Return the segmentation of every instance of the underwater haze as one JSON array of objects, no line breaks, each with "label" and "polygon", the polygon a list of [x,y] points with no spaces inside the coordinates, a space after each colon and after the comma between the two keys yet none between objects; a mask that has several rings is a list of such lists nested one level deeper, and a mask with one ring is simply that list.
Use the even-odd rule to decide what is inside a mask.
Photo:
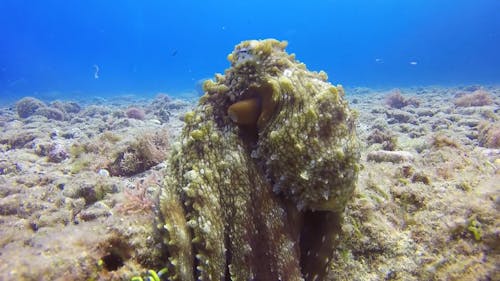
[{"label": "underwater haze", "polygon": [[496,0],[428,0],[410,1],[394,0],[269,1],[69,1],[50,0],[46,1],[4,0],[0,3],[0,25],[2,42],[0,46],[0,93],[3,100],[12,100],[28,95],[46,99],[132,94],[152,96],[160,91],[173,95],[195,94],[201,81],[230,66],[226,58],[236,44],[244,40],[272,38],[289,41],[287,50],[293,53],[312,70],[323,70],[327,72],[332,83],[340,83],[346,86],[388,87],[436,85],[498,84],[500,77],[500,16],[500,1]]},{"label": "underwater haze", "polygon": [[310,0],[306,1],[80,0],[0,0],[0,280],[97,280],[101,281],[232,280],[276,281],[393,280],[500,281],[500,0]]}]

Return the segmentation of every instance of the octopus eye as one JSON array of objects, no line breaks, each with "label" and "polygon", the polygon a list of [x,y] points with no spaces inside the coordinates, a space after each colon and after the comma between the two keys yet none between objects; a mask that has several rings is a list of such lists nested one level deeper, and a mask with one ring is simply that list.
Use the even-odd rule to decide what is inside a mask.
[{"label": "octopus eye", "polygon": [[274,92],[272,85],[266,83],[258,87],[251,88],[244,95],[248,97],[229,106],[227,111],[228,115],[233,122],[238,125],[255,127],[256,129],[260,129],[265,126],[274,113],[276,107],[276,103],[273,99]]},{"label": "octopus eye", "polygon": [[261,113],[261,104],[260,99],[256,97],[257,98],[253,98],[242,100],[231,105],[228,109],[228,115],[235,124],[242,125],[256,125],[259,117]]}]

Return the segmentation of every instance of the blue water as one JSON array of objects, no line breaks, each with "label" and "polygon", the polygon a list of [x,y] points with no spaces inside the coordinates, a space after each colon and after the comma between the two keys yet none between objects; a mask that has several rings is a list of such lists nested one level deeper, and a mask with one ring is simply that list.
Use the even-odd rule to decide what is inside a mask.
[{"label": "blue water", "polygon": [[165,1],[44,0],[0,0],[0,94],[3,99],[32,95],[47,99],[71,97],[78,98],[124,94],[149,95],[164,92],[174,95],[194,92],[197,82],[229,67],[226,57],[241,40],[275,38],[289,41],[288,51],[296,53],[299,60],[306,63],[311,70],[325,70],[333,83],[340,83],[349,86],[386,87],[429,85],[499,84],[500,77],[500,0],[494,0],[378,0],[240,1]]}]

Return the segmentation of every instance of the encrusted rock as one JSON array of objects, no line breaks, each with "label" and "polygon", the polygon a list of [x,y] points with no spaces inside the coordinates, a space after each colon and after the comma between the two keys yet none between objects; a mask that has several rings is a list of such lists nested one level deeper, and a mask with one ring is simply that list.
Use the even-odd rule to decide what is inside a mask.
[{"label": "encrusted rock", "polygon": [[404,151],[390,151],[380,150],[378,151],[373,151],[369,153],[368,152],[367,159],[369,161],[382,162],[389,162],[396,163],[413,161],[414,160],[414,156],[410,152]]},{"label": "encrusted rock", "polygon": [[35,98],[31,97],[26,97],[19,100],[16,104],[16,110],[20,118],[27,118],[35,114],[35,113],[38,109],[43,108],[46,106],[43,102]]},{"label": "encrusted rock", "polygon": [[46,107],[41,108],[37,109],[34,115],[38,115],[46,117],[48,119],[56,120],[61,121],[65,119],[65,115],[64,112],[58,109],[54,108]]},{"label": "encrusted rock", "polygon": [[69,157],[68,153],[67,153],[65,148],[64,145],[63,145],[59,143],[54,143],[50,148],[48,152],[48,160],[52,162],[58,163],[61,162]]}]

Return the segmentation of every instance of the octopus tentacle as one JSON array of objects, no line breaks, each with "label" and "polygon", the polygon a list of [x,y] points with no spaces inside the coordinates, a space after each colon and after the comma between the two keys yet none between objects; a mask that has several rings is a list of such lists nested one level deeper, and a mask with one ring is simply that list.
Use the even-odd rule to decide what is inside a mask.
[{"label": "octopus tentacle", "polygon": [[186,113],[184,130],[169,162],[169,172],[160,196],[160,228],[164,230],[165,243],[169,256],[169,278],[175,280],[321,280],[325,277],[344,209],[353,192],[359,168],[359,149],[354,125],[356,114],[349,109],[341,86],[332,86],[323,72],[317,73],[307,71],[306,67],[284,51],[286,43],[270,39],[261,41],[244,41],[228,57],[232,66],[222,75],[216,75],[215,81],[209,80],[204,84],[205,93],[194,112]]}]

